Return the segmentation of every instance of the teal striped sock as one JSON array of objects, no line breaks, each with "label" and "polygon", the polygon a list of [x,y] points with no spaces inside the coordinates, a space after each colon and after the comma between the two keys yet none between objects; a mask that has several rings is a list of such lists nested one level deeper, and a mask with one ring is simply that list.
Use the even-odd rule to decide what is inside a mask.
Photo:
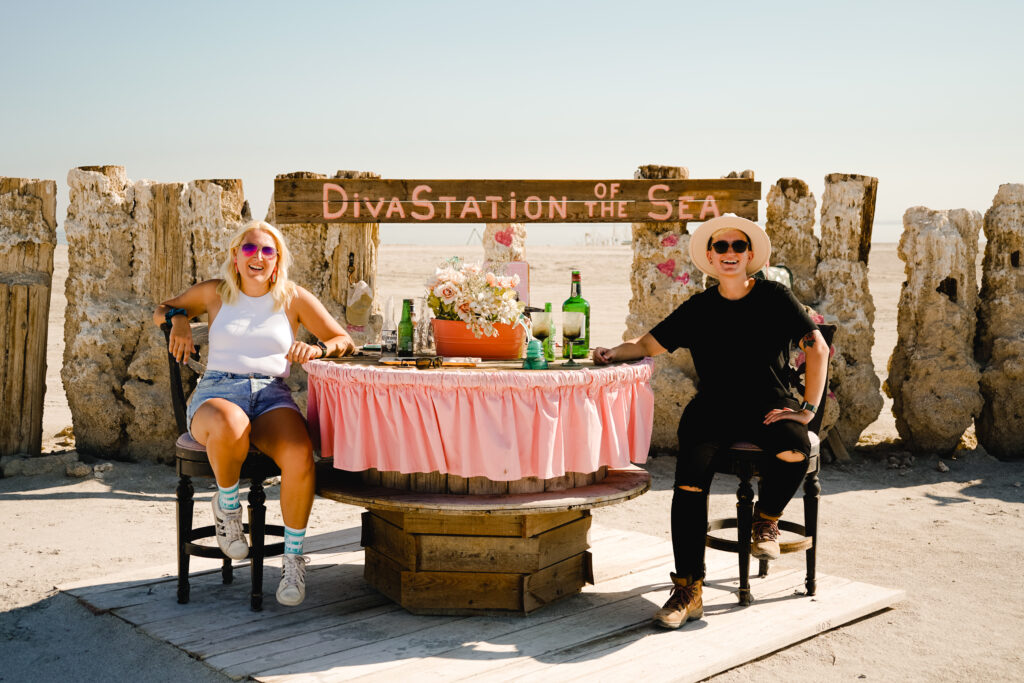
[{"label": "teal striped sock", "polygon": [[293,529],[284,525],[284,543],[285,549],[284,551],[286,555],[301,555],[303,551],[303,546],[306,529]]},{"label": "teal striped sock", "polygon": [[239,483],[237,480],[233,486],[226,488],[218,486],[219,492],[219,504],[222,510],[234,510],[240,508],[239,493]]}]

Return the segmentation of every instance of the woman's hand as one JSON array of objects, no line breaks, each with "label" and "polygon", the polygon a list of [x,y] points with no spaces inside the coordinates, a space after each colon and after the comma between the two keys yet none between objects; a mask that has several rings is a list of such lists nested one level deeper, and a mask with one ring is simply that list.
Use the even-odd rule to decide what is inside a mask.
[{"label": "woman's hand", "polygon": [[800,423],[806,425],[813,419],[814,413],[809,410],[796,410],[789,408],[778,408],[770,411],[765,417],[763,422],[767,425],[782,420],[792,420]]},{"label": "woman's hand", "polygon": [[315,345],[311,345],[301,341],[294,341],[286,354],[287,360],[301,364],[311,360],[321,358],[323,353],[320,347]]},{"label": "woman's hand", "polygon": [[591,355],[595,365],[605,365],[615,362],[623,362],[637,360],[646,357],[654,357],[667,351],[649,332],[638,338],[624,342],[612,348],[596,347]]},{"label": "woman's hand", "polygon": [[176,315],[171,320],[171,328],[169,339],[168,352],[181,364],[185,363],[190,355],[194,352],[194,347],[191,326],[187,317],[183,315]]}]

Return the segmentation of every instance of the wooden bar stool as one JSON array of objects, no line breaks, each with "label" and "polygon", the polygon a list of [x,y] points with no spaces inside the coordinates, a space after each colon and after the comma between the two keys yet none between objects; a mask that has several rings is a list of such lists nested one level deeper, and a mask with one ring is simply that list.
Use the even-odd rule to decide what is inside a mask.
[{"label": "wooden bar stool", "polygon": [[[737,517],[709,520],[705,546],[719,550],[738,553],[739,558],[739,602],[743,605],[751,605],[752,599],[749,577],[749,569],[754,497],[752,479],[759,474],[759,465],[764,458],[773,457],[749,442],[736,442],[716,455],[712,462],[715,473],[736,475],[739,479],[737,494]],[[822,406],[808,426],[811,449],[804,484],[804,524],[779,519],[779,529],[797,534],[799,539],[779,542],[781,553],[806,552],[806,575],[805,584],[808,596],[816,593],[815,571],[819,505],[821,488],[819,480],[821,440],[817,434],[824,416],[824,399]],[[831,346],[837,326],[821,324],[819,328],[827,344]],[[736,540],[712,536],[712,531],[737,528]],[[803,367],[797,368],[791,381],[802,390]],[[759,578],[768,575],[769,560],[759,560]],[[826,371],[825,395],[828,391],[828,375]]]},{"label": "wooden bar stool", "polygon": [[[189,603],[189,563],[192,556],[222,559],[222,583],[229,584],[233,581],[232,562],[216,544],[210,545],[195,542],[216,536],[215,525],[193,528],[194,489],[191,481],[192,477],[214,478],[214,474],[204,446],[193,439],[187,430],[185,390],[178,362],[168,353],[172,405],[179,434],[175,444],[176,468],[179,479],[176,494],[178,576],[177,601],[182,604]],[[280,471],[270,457],[253,448],[249,452],[239,478],[249,480],[248,507],[248,523],[243,524],[243,531],[250,536],[249,554],[251,578],[250,606],[253,611],[262,611],[263,594],[262,585],[264,558],[282,555],[284,551],[284,541],[266,545],[265,535],[283,537],[285,531],[281,525],[267,525],[263,482],[266,478],[279,475]],[[206,324],[193,324],[193,340],[197,345],[197,352],[188,362],[189,367],[201,375],[205,368],[198,362],[198,346],[207,342],[208,328]],[[170,324],[161,325],[165,338],[169,339]]]}]

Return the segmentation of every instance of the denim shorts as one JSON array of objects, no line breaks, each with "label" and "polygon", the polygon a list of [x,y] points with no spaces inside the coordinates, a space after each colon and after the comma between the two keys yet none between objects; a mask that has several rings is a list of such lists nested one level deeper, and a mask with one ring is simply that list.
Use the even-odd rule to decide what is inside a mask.
[{"label": "denim shorts", "polygon": [[282,378],[256,374],[239,374],[212,370],[208,370],[203,376],[191,396],[187,411],[187,423],[191,434],[191,422],[198,408],[206,401],[213,398],[223,398],[239,406],[251,420],[276,408],[290,408],[302,414],[292,397],[291,390]]}]

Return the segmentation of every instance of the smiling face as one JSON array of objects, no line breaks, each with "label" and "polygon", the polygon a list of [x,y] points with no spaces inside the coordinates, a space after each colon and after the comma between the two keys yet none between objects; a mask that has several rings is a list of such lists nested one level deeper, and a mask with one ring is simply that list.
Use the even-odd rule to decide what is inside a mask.
[{"label": "smiling face", "polygon": [[[271,284],[271,279],[278,265],[278,250],[277,245],[272,235],[262,230],[251,230],[246,232],[234,254],[234,261],[240,276],[242,291],[251,296],[259,296],[269,291]],[[246,250],[252,250],[251,255],[246,256]],[[269,256],[268,248],[273,251],[273,256]]]},{"label": "smiling face", "polygon": [[[748,247],[743,253],[737,254],[731,246],[725,253],[720,254],[712,248],[707,251],[707,256],[719,279],[738,276],[747,277],[747,265],[753,257],[753,249]],[[711,238],[711,242],[725,241],[730,243],[737,241],[749,242],[748,236],[740,230],[730,229],[716,231]]]}]

